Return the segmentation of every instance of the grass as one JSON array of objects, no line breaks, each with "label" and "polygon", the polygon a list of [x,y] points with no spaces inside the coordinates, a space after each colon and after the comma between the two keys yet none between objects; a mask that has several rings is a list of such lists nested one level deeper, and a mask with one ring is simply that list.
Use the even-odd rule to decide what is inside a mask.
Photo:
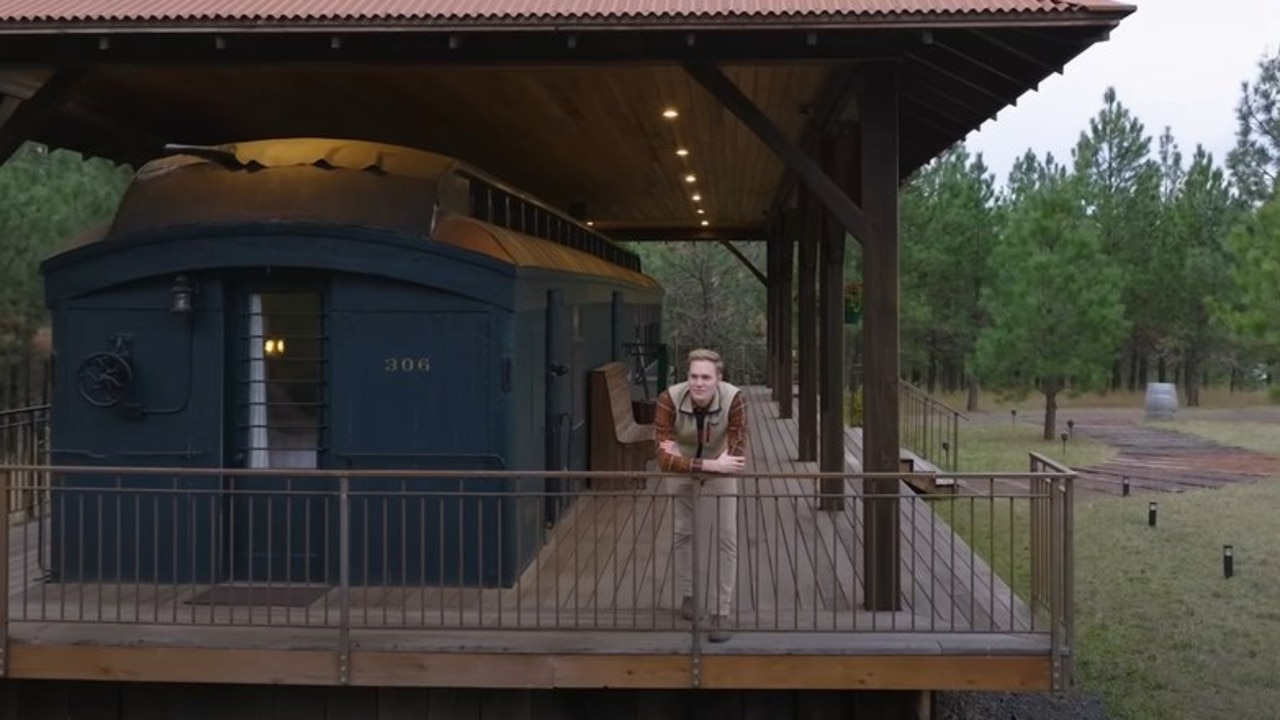
[{"label": "grass", "polygon": [[962,423],[960,429],[959,452],[959,468],[961,472],[1026,472],[1029,467],[1029,453],[1034,451],[1070,466],[1086,467],[1104,462],[1115,455],[1115,449],[1102,443],[1081,437],[1069,439],[1065,448],[1061,441],[1043,441],[1041,425],[1025,423],[984,424]]},{"label": "grass", "polygon": [[[1116,720],[1157,718],[1163,720],[1276,717],[1280,702],[1280,605],[1280,560],[1274,540],[1280,536],[1280,480],[1176,495],[1159,494],[1159,526],[1147,527],[1147,497],[1095,498],[1080,504],[1076,516],[1076,558],[1077,680],[1085,691],[1099,694]],[[1222,546],[1234,545],[1236,577],[1223,578]]]},{"label": "grass", "polygon": [[[1059,394],[1058,403],[1060,409],[1084,408],[1133,408],[1140,409],[1145,406],[1145,390],[1129,392],[1087,393],[1073,397],[1065,393]],[[1228,387],[1215,386],[1200,389],[1200,402],[1203,407],[1236,408],[1272,405],[1266,390],[1230,391]],[[981,393],[977,412],[999,411],[1006,413],[1011,409],[1018,409],[1020,413],[1044,410],[1044,396],[1035,392],[1020,400],[1003,399],[994,393]],[[937,396],[950,407],[963,410],[966,406],[967,398],[966,393],[945,393]]]},{"label": "grass", "polygon": [[[1259,483],[1177,494],[1161,493],[1128,497],[1093,496],[1077,500],[1075,534],[1076,679],[1083,691],[1101,696],[1113,720],[1207,720],[1276,717],[1280,702],[1280,562],[1275,540],[1280,534],[1280,477]],[[934,508],[1021,594],[1029,583],[1028,516],[1026,502],[959,499],[933,501]],[[1025,470],[1027,449],[1050,450],[1033,425],[994,424],[966,426],[961,448],[964,464],[989,470]],[[1186,412],[1177,420],[1160,426],[1271,454],[1280,449],[1280,424],[1209,419],[1212,413]],[[1046,453],[1080,467],[1105,458],[1109,450],[1080,444]],[[1234,546],[1236,577],[1223,578],[1222,549],[1227,543]],[[1147,527],[1147,501],[1159,501],[1159,526]]]},{"label": "grass", "polygon": [[1206,438],[1222,444],[1247,449],[1266,454],[1280,454],[1280,422],[1223,421],[1219,420],[1197,419],[1192,418],[1171,421],[1151,422],[1150,425]]}]

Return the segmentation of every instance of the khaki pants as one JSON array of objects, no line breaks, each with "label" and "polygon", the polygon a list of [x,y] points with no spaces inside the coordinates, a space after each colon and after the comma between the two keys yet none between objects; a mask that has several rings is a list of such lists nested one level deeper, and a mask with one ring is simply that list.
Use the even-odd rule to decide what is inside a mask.
[{"label": "khaki pants", "polygon": [[[737,506],[739,490],[738,478],[712,475],[703,480],[695,478],[667,478],[666,491],[674,496],[674,546],[676,577],[681,598],[693,596],[692,538],[695,510],[698,514],[697,524],[702,531],[699,538],[699,571],[706,580],[702,584],[705,600],[701,608],[728,617],[733,602],[737,579]],[[701,481],[700,501],[695,509],[693,498],[693,484]]]}]

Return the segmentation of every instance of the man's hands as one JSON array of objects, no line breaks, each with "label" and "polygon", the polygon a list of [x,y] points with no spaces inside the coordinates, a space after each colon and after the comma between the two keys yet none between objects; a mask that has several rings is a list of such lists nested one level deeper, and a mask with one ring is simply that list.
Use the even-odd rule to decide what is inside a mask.
[{"label": "man's hands", "polygon": [[[726,474],[741,473],[745,467],[745,458],[741,456],[733,456],[726,450],[719,457],[712,459],[703,459],[702,464],[702,471]],[[674,440],[665,440],[659,443],[659,449],[664,453],[678,457],[682,455],[678,445]]]},{"label": "man's hands", "polygon": [[745,458],[741,456],[736,456],[730,455],[727,449],[717,458],[703,461],[702,468],[706,471],[728,474],[740,473],[745,467]]}]

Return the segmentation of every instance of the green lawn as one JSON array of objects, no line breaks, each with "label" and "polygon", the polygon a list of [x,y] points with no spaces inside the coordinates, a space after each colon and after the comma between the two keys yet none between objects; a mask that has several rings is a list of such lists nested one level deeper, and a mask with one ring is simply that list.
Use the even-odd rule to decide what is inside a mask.
[{"label": "green lawn", "polygon": [[[1079,504],[1076,516],[1076,559],[1077,677],[1084,690],[1102,695],[1113,718],[1176,720],[1280,717],[1280,521],[1280,479],[1249,485],[1186,493],[1122,498],[1095,498]],[[1222,569],[1222,546],[1234,545],[1236,577],[1224,579]],[[1147,527],[1147,499],[1160,503],[1157,528]]]},{"label": "green lawn", "polygon": [[1011,424],[996,423],[988,424],[962,423],[960,429],[959,471],[964,472],[1026,472],[1029,467],[1029,453],[1034,451],[1069,466],[1085,467],[1103,462],[1115,455],[1115,450],[1107,445],[1082,437],[1070,438],[1064,447],[1061,441],[1043,441],[1041,426],[1027,423]]},{"label": "green lawn", "polygon": [[[1252,484],[1179,494],[1161,493],[1128,497],[1095,496],[1078,500],[1075,518],[1077,648],[1077,681],[1084,692],[1100,695],[1114,720],[1202,720],[1280,717],[1280,531],[1280,478]],[[1010,538],[1027,538],[1026,503],[934,500],[934,507],[1021,593],[1027,588],[1029,564],[1025,542],[1011,548]],[[1107,458],[1108,449],[1070,443],[1066,456],[1038,440],[1036,428],[999,424],[967,427],[961,458],[966,470],[1025,470],[1029,447],[1079,467]],[[1246,448],[1275,453],[1280,447],[1280,425],[1190,418],[1161,425]],[[1236,577],[1223,578],[1222,553],[1224,544],[1234,545]],[[1159,502],[1158,527],[1147,527],[1147,502]]]}]

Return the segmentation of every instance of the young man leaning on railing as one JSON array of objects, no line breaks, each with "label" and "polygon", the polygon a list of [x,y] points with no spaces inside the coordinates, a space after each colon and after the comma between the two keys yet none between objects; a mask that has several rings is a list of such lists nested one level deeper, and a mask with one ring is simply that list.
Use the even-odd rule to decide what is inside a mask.
[{"label": "young man leaning on railing", "polygon": [[[655,423],[659,467],[663,472],[684,473],[689,477],[667,478],[666,490],[675,496],[674,523],[674,547],[677,577],[682,594],[681,613],[686,620],[694,620],[696,605],[694,601],[692,535],[696,525],[693,516],[709,502],[714,503],[717,544],[715,579],[717,585],[709,641],[718,643],[729,640],[728,619],[736,585],[738,475],[745,467],[747,428],[746,399],[738,388],[722,380],[723,362],[718,354],[711,350],[699,349],[689,353],[687,379],[663,392],[657,399]],[[695,508],[695,482],[701,499]]]}]

